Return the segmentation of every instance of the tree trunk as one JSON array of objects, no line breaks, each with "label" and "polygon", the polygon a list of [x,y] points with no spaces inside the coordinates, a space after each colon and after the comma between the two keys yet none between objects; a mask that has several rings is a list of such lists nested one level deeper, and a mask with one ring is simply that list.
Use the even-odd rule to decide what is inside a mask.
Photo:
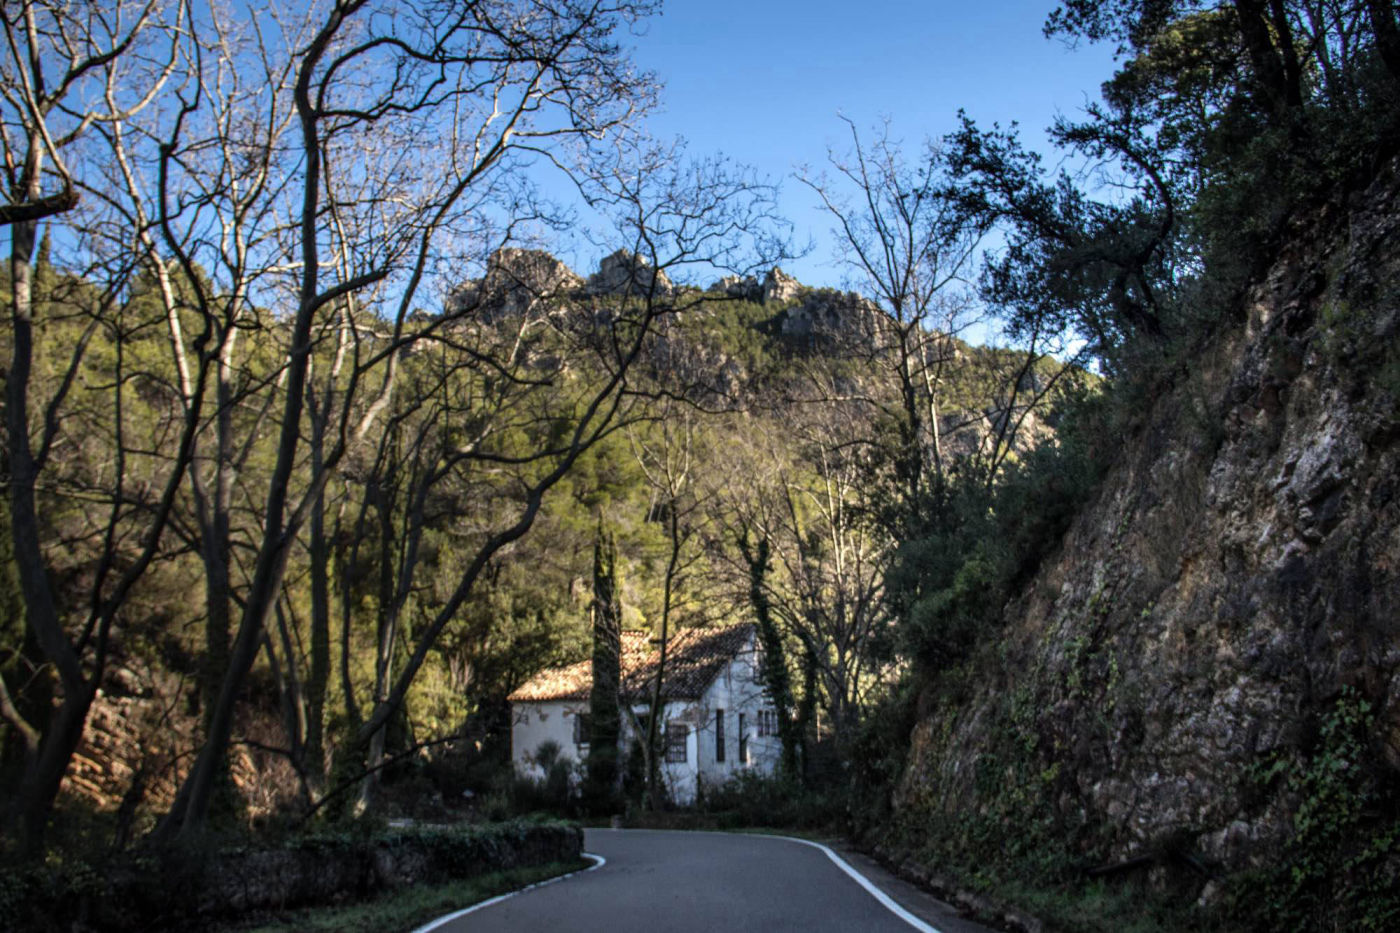
[{"label": "tree trunk", "polygon": [[349,726],[348,733],[354,735],[363,724],[363,718],[355,696],[350,664],[352,645],[353,607],[355,603],[352,587],[359,564],[360,545],[365,536],[372,486],[363,493],[348,550],[341,543],[340,520],[337,519],[337,548],[340,591],[340,637],[339,676],[343,707]]},{"label": "tree trunk", "polygon": [[1400,26],[1397,26],[1394,4],[1391,0],[1367,0],[1367,10],[1375,37],[1376,47],[1382,61],[1393,79],[1400,81]]},{"label": "tree trunk", "polygon": [[220,683],[226,674],[229,660],[229,637],[231,629],[231,587],[228,542],[229,518],[216,494],[211,513],[201,530],[201,556],[204,568],[206,597],[205,655],[200,664],[198,690],[203,728],[208,730]]},{"label": "tree trunk", "polygon": [[162,842],[203,832],[216,777],[228,751],[237,699],[258,652],[262,633],[267,625],[282,583],[296,528],[287,527],[289,488],[296,466],[311,353],[313,349],[312,328],[319,302],[319,245],[317,233],[321,192],[321,149],[318,111],[311,103],[311,77],[349,14],[359,7],[357,3],[336,7],[312,40],[299,65],[294,96],[302,133],[303,175],[299,237],[302,259],[297,312],[292,326],[277,455],[267,494],[265,525],[227,673],[222,683],[204,743],[170,810],[154,834]]},{"label": "tree trunk", "polygon": [[904,420],[899,429],[899,441],[901,449],[897,452],[896,465],[897,472],[905,487],[904,493],[907,498],[905,513],[911,521],[922,512],[921,494],[924,471],[924,457],[922,449],[922,428],[913,358],[916,347],[910,347],[912,325],[895,324],[899,331],[900,357],[898,372]]},{"label": "tree trunk", "polygon": [[1290,109],[1301,107],[1303,102],[1302,89],[1303,69],[1299,59],[1291,25],[1284,0],[1270,0],[1269,7],[1275,42],[1279,50],[1284,82],[1283,88],[1285,105]]},{"label": "tree trunk", "polygon": [[[324,715],[330,677],[330,586],[331,564],[325,526],[325,492],[318,492],[313,501],[309,519],[309,550],[311,586],[310,631],[310,671],[305,687],[306,718],[305,751],[307,773],[315,791],[323,790],[326,774],[326,760],[324,734]],[[323,418],[313,417],[311,452],[313,474],[321,472],[324,437]]]},{"label": "tree trunk", "polygon": [[645,752],[647,803],[651,809],[658,810],[661,804],[659,764],[656,759],[658,724],[663,706],[662,697],[669,639],[669,627],[674,585],[681,548],[677,502],[673,496],[669,501],[669,516],[668,529],[671,547],[664,579],[662,613],[657,670],[652,692],[647,729]]},{"label": "tree trunk", "polygon": [[1242,38],[1266,109],[1276,118],[1284,115],[1289,109],[1291,100],[1298,95],[1290,93],[1289,81],[1270,32],[1270,17],[1264,0],[1236,0],[1235,4]]},{"label": "tree trunk", "polygon": [[[65,632],[50,584],[40,544],[40,527],[36,503],[37,466],[31,449],[28,394],[33,356],[34,297],[32,261],[39,221],[27,220],[11,224],[12,358],[6,381],[6,422],[8,445],[10,528],[15,566],[24,600],[28,627],[47,661],[56,667],[62,690],[62,700],[49,717],[36,755],[32,756],[4,817],[6,826],[24,855],[37,855],[43,849],[46,826],[64,773],[80,739],[94,689],[85,677],[78,657]],[[29,179],[23,190],[30,200],[39,196],[37,160],[25,168]],[[100,662],[92,674],[92,684],[101,677]]]},{"label": "tree trunk", "polygon": [[42,853],[49,819],[65,773],[81,739],[95,690],[86,685],[75,694],[65,693],[63,700],[53,712],[43,737],[38,754],[22,779],[12,802],[12,813],[17,817],[15,827],[19,852],[34,858]]}]

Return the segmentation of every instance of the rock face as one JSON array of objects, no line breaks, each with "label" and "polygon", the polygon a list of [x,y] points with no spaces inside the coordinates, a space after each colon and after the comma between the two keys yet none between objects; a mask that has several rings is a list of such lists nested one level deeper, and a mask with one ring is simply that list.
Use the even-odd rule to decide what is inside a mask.
[{"label": "rock face", "polygon": [[800,305],[787,309],[781,321],[781,331],[784,336],[795,339],[810,339],[841,334],[872,339],[875,332],[878,308],[872,301],[853,292],[842,292],[832,289],[807,289]]},{"label": "rock face", "polygon": [[532,309],[538,302],[571,295],[583,286],[583,280],[566,265],[546,251],[519,248],[501,248],[488,257],[486,274],[482,279],[471,282],[456,291],[449,303],[460,313],[473,313],[485,320],[523,314]]},{"label": "rock face", "polygon": [[537,295],[550,294],[566,294],[582,286],[583,280],[565,264],[546,251],[517,248],[504,248],[494,252],[488,261],[487,282],[505,288],[520,288]]},{"label": "rock face", "polygon": [[[116,812],[118,836],[167,811],[178,789],[190,750],[201,742],[199,717],[185,701],[190,685],[180,674],[134,656],[112,667],[94,698],[80,743],[62,785],[62,795],[99,811]],[[284,739],[283,726],[275,711],[250,707],[241,711],[235,728],[250,744],[236,744],[230,755],[230,774],[251,816],[263,817],[287,806],[297,795],[297,777],[284,755],[271,751]]]},{"label": "rock face", "polygon": [[799,297],[803,287],[796,278],[786,274],[779,267],[775,267],[767,273],[763,285],[762,298],[763,304],[788,301]]},{"label": "rock face", "polygon": [[[91,708],[82,743],[64,780],[63,793],[79,797],[98,810],[116,810],[125,798],[135,799],[132,790],[138,771],[142,774],[136,793],[154,800],[157,806],[168,803],[173,794],[174,782],[164,772],[177,752],[161,742],[176,728],[169,722],[161,722],[161,707],[148,696],[111,694],[101,690]],[[112,679],[126,679],[127,671],[118,669]]]},{"label": "rock face", "polygon": [[1101,489],[1020,599],[1007,608],[1003,644],[977,661],[962,696],[927,697],[896,803],[898,813],[916,820],[973,813],[1050,815],[1085,857],[1106,862],[1182,850],[1225,874],[1276,861],[1308,831],[1296,817],[1309,798],[1310,769],[1337,740],[1338,710],[1372,710],[1347,721],[1364,753],[1347,757],[1356,774],[1393,787],[1400,770],[1400,319],[1393,298],[1400,275],[1400,184],[1374,188],[1337,236],[1318,233],[1283,256],[1247,300],[1247,322],[1192,363],[1193,372],[1160,392]]},{"label": "rock face", "polygon": [[670,296],[674,291],[672,284],[664,271],[655,271],[645,258],[626,249],[620,249],[601,261],[599,271],[588,279],[588,290],[594,294],[646,296],[654,293],[658,297]]},{"label": "rock face", "polygon": [[706,291],[727,295],[725,296],[753,302],[761,302],[763,298],[763,286],[752,276],[743,276],[731,275],[723,277],[711,285]]}]

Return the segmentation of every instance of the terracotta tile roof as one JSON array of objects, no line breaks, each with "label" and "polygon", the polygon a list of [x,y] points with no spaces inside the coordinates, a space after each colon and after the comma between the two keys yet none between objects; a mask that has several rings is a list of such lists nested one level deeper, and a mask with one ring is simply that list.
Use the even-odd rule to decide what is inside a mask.
[{"label": "terracotta tile roof", "polygon": [[[590,695],[592,678],[591,657],[573,664],[540,672],[508,696],[509,701],[587,700]],[[622,664],[624,672],[634,669],[641,664],[652,650],[648,633],[624,631],[622,635]]]},{"label": "terracotta tile roof", "polygon": [[[672,637],[668,649],[662,688],[663,699],[699,699],[725,666],[743,650],[753,637],[755,626],[749,622],[720,628],[690,629],[682,630]],[[644,664],[633,670],[624,679],[626,692],[637,701],[649,696],[657,671],[659,652],[653,651],[646,658]]]},{"label": "terracotta tile roof", "polygon": [[[668,647],[663,686],[663,700],[699,699],[728,662],[744,650],[754,636],[755,626],[750,622],[722,627],[682,630],[673,636]],[[591,688],[591,658],[568,666],[543,671],[512,693],[508,699],[513,702],[587,699]],[[624,693],[636,702],[648,697],[660,655],[646,633],[623,632],[623,671]]]}]

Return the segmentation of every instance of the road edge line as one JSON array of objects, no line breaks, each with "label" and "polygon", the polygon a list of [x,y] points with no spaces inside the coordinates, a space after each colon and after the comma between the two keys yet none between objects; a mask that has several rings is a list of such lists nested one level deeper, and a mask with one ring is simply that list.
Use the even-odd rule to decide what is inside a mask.
[{"label": "road edge line", "polygon": [[422,926],[416,928],[410,933],[428,933],[469,914],[496,904],[532,890],[547,886],[603,867],[607,861],[603,856],[582,851],[581,856],[594,862],[590,867],[555,876],[494,897],[438,918]]},{"label": "road edge line", "polygon": [[831,848],[821,843],[806,839],[768,832],[748,833],[719,830],[676,830],[636,828],[604,830],[614,832],[634,832],[647,833],[686,832],[758,839],[778,839],[814,847],[822,851],[845,873],[883,906],[920,933],[943,933],[899,904],[888,894],[847,862]]},{"label": "road edge line", "polygon": [[885,907],[920,933],[941,933],[941,931],[912,914],[829,847],[821,843],[801,838],[780,835],[754,834],[771,838],[777,838],[810,846],[820,849],[844,872],[855,881]]}]

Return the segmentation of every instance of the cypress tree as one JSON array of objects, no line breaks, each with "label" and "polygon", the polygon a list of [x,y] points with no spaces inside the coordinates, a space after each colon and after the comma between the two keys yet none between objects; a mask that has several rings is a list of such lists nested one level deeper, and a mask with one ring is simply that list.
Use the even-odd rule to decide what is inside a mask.
[{"label": "cypress tree", "polygon": [[620,698],[621,664],[621,609],[617,594],[615,542],[611,533],[605,536],[600,523],[594,552],[592,619],[593,623],[592,684],[590,696],[590,746],[587,764],[586,787],[587,804],[594,809],[608,809],[615,800],[618,780],[618,749],[621,727]]}]

